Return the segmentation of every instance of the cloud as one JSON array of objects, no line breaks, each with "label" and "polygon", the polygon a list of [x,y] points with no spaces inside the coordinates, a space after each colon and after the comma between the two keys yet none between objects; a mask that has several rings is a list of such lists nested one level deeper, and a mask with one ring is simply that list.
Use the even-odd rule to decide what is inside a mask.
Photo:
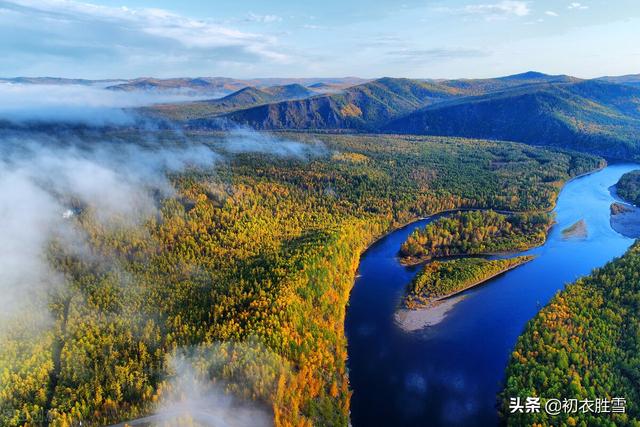
[{"label": "cloud", "polygon": [[211,96],[193,97],[179,91],[151,92],[153,91],[137,92],[114,91],[98,86],[69,84],[65,85],[33,84],[26,84],[6,82],[0,82],[0,97],[3,101],[0,105],[0,121],[4,120],[16,123],[32,122],[80,123],[96,126],[133,124],[137,117],[126,110],[132,108],[167,102],[175,102],[205,98],[211,98]]},{"label": "cloud", "polygon": [[25,131],[0,134],[0,317],[10,316],[28,306],[44,302],[47,292],[64,282],[51,267],[47,258],[49,246],[54,240],[67,252],[90,257],[83,231],[77,226],[74,216],[85,211],[105,227],[134,225],[156,212],[156,198],[168,197],[175,194],[166,174],[192,168],[211,168],[220,157],[208,148],[197,144],[178,144],[160,147],[150,141],[143,141],[139,144],[101,138],[80,139],[69,134],[54,136]]},{"label": "cloud", "polygon": [[588,6],[582,4],[578,2],[573,2],[569,4],[567,8],[570,10],[581,10],[588,9]]},{"label": "cloud", "polygon": [[266,133],[260,133],[250,128],[244,127],[237,127],[230,130],[225,139],[224,147],[225,151],[232,154],[247,153],[256,153],[269,154],[281,157],[291,157],[301,159],[307,159],[314,157],[322,156],[327,154],[327,150],[322,142],[316,141],[309,144],[305,144],[295,141],[278,138]]},{"label": "cloud", "polygon": [[[104,135],[99,128],[91,132],[73,132],[73,127],[60,132],[35,132],[24,126],[14,130],[0,130],[0,326],[9,317],[29,306],[40,305],[35,311],[46,313],[46,292],[64,285],[64,279],[51,268],[47,257],[50,245],[54,240],[67,252],[84,256],[92,256],[86,237],[76,219],[91,218],[104,227],[138,225],[157,213],[157,200],[175,196],[175,191],[167,175],[193,169],[214,171],[227,154],[256,153],[303,160],[326,154],[327,150],[321,143],[299,143],[245,129],[235,129],[226,137],[207,146],[187,140],[181,133],[173,134],[170,140],[156,140],[152,134],[128,132],[125,137]],[[0,119],[31,120],[44,117],[54,123],[58,120],[73,123],[90,120],[112,123],[126,119],[127,111],[111,107],[136,105],[140,101],[126,93],[70,85],[56,88],[45,85],[19,85],[18,92],[5,88],[3,99],[9,101],[0,105]]]},{"label": "cloud", "polygon": [[474,4],[465,6],[462,11],[468,14],[475,14],[482,15],[490,19],[498,19],[512,16],[519,17],[523,17],[529,15],[531,11],[527,1],[504,0],[500,2],[491,4]]},{"label": "cloud", "polygon": [[489,53],[485,51],[476,49],[452,48],[435,48],[431,49],[407,49],[393,50],[386,53],[395,60],[405,62],[410,61],[416,63],[425,63],[440,60],[485,57],[489,55]]},{"label": "cloud", "polygon": [[264,403],[260,404],[235,397],[232,393],[225,392],[220,383],[225,383],[223,372],[236,378],[236,382],[226,383],[226,389],[250,388],[257,383],[267,396],[261,396],[264,402],[274,392],[278,375],[290,371],[287,363],[279,356],[254,339],[244,343],[229,342],[204,345],[194,349],[185,348],[177,350],[168,359],[170,376],[161,400],[158,403],[153,415],[125,423],[131,425],[176,426],[187,424],[191,421],[202,427],[228,426],[233,427],[266,427],[273,426],[273,414]]},{"label": "cloud", "polygon": [[[57,65],[66,72],[70,64],[80,64],[82,59],[104,64],[107,68],[115,65],[133,67],[145,61],[147,68],[156,62],[167,67],[196,63],[205,64],[228,62],[251,64],[258,62],[285,63],[291,59],[278,45],[277,38],[271,35],[242,31],[222,25],[208,19],[194,19],[162,9],[148,8],[110,7],[72,0],[0,0],[0,50],[13,60],[4,63],[4,70],[34,69],[33,73],[45,74],[39,67]],[[275,19],[275,15],[267,15],[260,17],[264,23]]]},{"label": "cloud", "polygon": [[279,16],[271,14],[262,15],[253,13],[254,12],[250,12],[248,15],[246,20],[250,22],[264,23],[268,23],[281,22],[282,18]]},{"label": "cloud", "polygon": [[554,17],[558,17],[559,15],[559,14],[553,11],[545,11],[545,15]]},{"label": "cloud", "polygon": [[323,30],[328,28],[328,27],[320,25],[310,24],[304,24],[303,23],[302,28],[312,30]]}]

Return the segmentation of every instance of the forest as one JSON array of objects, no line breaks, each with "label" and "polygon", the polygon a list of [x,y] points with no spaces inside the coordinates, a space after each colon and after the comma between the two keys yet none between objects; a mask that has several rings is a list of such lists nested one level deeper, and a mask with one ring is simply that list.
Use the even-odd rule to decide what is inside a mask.
[{"label": "forest", "polygon": [[[640,360],[638,350],[640,346],[640,294],[637,289],[640,278],[640,245],[636,242],[625,255],[596,270],[589,276],[578,280],[561,291],[528,324],[512,352],[506,375],[506,383],[501,395],[501,410],[506,425],[573,426],[640,426]],[[559,415],[551,416],[542,411],[538,413],[511,413],[509,406],[510,398],[541,397],[542,406],[548,398],[576,399],[580,402],[574,411],[562,411]],[[613,410],[615,398],[624,399],[624,413]],[[600,401],[600,413],[595,412],[596,400]],[[592,410],[582,410],[585,400]],[[603,406],[602,400],[609,401],[608,405]]]},{"label": "forest", "polygon": [[534,211],[521,213],[505,214],[491,210],[485,211],[477,210],[458,212],[450,216],[444,216],[430,223],[424,228],[415,230],[401,246],[400,255],[403,262],[407,264],[411,264],[436,258],[465,255],[493,254],[497,253],[523,251],[543,244],[546,238],[546,233],[553,223],[553,216],[545,211]]},{"label": "forest", "polygon": [[640,205],[640,170],[636,170],[624,174],[615,186],[618,197],[619,196],[626,201],[637,206]]},{"label": "forest", "polygon": [[407,294],[404,300],[404,304],[409,310],[427,306],[444,297],[480,284],[493,277],[532,260],[533,256],[520,256],[511,258],[491,260],[473,257],[456,259],[445,261],[433,261],[425,265],[410,283]]},{"label": "forest", "polygon": [[[603,160],[593,156],[502,142],[434,137],[300,134],[273,135],[267,152],[234,152],[217,133],[160,134],[154,144],[175,144],[177,139],[207,145],[227,160],[214,168],[167,174],[176,192],[157,199],[158,211],[138,223],[118,222],[105,227],[95,209],[88,205],[69,220],[86,234],[88,256],[80,256],[55,238],[48,242],[47,259],[64,283],[32,298],[44,300],[46,309],[18,313],[0,326],[0,424],[4,426],[39,425],[48,420],[52,426],[111,424],[151,414],[172,393],[178,373],[172,361],[188,356],[199,380],[222,387],[227,393],[255,404],[269,413],[276,426],[348,426],[350,393],[346,369],[345,309],[361,252],[385,232],[420,217],[446,210],[465,208],[487,208],[515,211],[546,211],[552,207],[564,181],[603,165]],[[551,220],[548,214],[533,213],[506,216],[495,212],[464,212],[440,221],[415,236],[413,247],[435,249],[439,255],[519,249],[541,243]],[[137,136],[124,133],[102,136],[136,141]],[[280,146],[305,149],[274,156]],[[454,236],[461,237],[461,245],[453,244]]]}]

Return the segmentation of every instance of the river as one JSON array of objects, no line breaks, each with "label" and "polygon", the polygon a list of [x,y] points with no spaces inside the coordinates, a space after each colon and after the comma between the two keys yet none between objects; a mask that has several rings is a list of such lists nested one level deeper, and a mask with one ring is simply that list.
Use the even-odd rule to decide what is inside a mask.
[{"label": "river", "polygon": [[[613,231],[609,223],[609,206],[615,200],[609,191],[623,173],[640,167],[632,164],[613,164],[602,170],[569,182],[561,191],[555,211],[557,224],[551,230],[544,246],[521,253],[537,255],[535,260],[460,295],[457,302],[440,323],[412,332],[404,332],[393,319],[406,286],[420,268],[400,266],[396,257],[401,244],[413,230],[432,221],[433,217],[416,222],[384,237],[369,248],[362,256],[356,281],[352,291],[345,324],[348,343],[348,369],[353,395],[351,401],[351,419],[354,427],[387,426],[489,426],[498,424],[496,396],[500,389],[509,355],[525,325],[564,285],[623,254],[633,241]],[[560,231],[581,219],[587,223],[588,235],[583,239],[564,239]]]}]

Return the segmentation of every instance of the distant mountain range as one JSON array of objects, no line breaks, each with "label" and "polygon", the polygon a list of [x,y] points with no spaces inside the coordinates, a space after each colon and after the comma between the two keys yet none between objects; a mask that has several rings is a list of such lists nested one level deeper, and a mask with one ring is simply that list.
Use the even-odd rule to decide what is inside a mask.
[{"label": "distant mountain range", "polygon": [[[259,129],[348,129],[374,131],[382,126],[391,119],[436,102],[448,99],[456,94],[457,90],[429,82],[405,79],[385,78],[346,88],[338,93],[263,105],[228,113],[220,117],[235,123],[249,126]],[[207,124],[207,120],[200,120],[189,124],[193,127]]]},{"label": "distant mountain range", "polygon": [[614,76],[607,76],[599,78],[598,80],[606,81],[607,82],[628,85],[633,86],[640,87],[640,74],[632,74],[634,75]]},{"label": "distant mountain range", "polygon": [[[367,80],[354,77],[338,78],[273,78],[251,79],[246,80],[221,77],[203,77],[199,78],[181,78],[167,79],[141,78],[123,82],[108,87],[106,89],[124,91],[177,91],[194,94],[213,94],[226,95],[239,90],[250,87],[259,88],[266,88],[277,86],[302,85],[300,86],[323,85],[333,88],[342,88],[363,83]],[[324,91],[316,89],[317,93]]]},{"label": "distant mountain range", "polygon": [[537,72],[527,72],[510,76],[486,79],[430,80],[385,78],[369,81],[353,77],[332,79],[264,79],[242,80],[226,78],[164,79],[144,78],[124,81],[116,80],[99,81],[47,78],[0,79],[4,81],[37,84],[97,84],[115,91],[190,91],[201,96],[211,93],[226,94],[215,99],[156,105],[138,110],[144,115],[172,121],[188,129],[213,129],[242,125],[264,130],[326,131],[419,134],[508,140],[538,145],[549,145],[590,152],[613,158],[640,159],[640,74],[584,80],[565,75],[549,75]]},{"label": "distant mountain range", "polygon": [[74,79],[54,77],[16,77],[14,78],[0,78],[0,82],[22,84],[45,85],[113,85],[125,82],[125,80],[113,79],[98,80],[78,79]]},{"label": "distant mountain range", "polygon": [[317,93],[333,92],[351,86],[363,83],[369,80],[356,77],[332,78],[273,78],[239,79],[220,77],[176,78],[163,79],[147,77],[132,79],[108,79],[102,80],[74,79],[51,77],[17,77],[13,78],[0,78],[0,82],[28,84],[59,85],[97,85],[110,90],[132,92],[177,92],[193,96],[206,95],[224,96],[248,87],[265,88],[276,86],[285,86],[295,84],[310,87]]},{"label": "distant mountain range", "polygon": [[[448,100],[525,86],[553,82],[564,83],[578,80],[567,76],[549,76],[539,73],[530,72],[517,75],[492,79],[431,81],[391,78],[384,78],[347,88],[338,93],[298,100],[286,101],[244,109],[224,115],[223,118],[235,123],[249,126],[259,129],[296,129],[300,130],[323,129],[348,129],[372,131],[381,130],[391,120],[430,105],[435,105]],[[205,121],[201,120],[191,126],[204,125]]]},{"label": "distant mountain range", "polygon": [[609,83],[602,81],[589,80],[570,83],[550,83],[513,88],[478,96],[466,97],[430,106],[391,121],[379,130],[386,132],[423,134],[509,140],[538,145],[550,145],[591,152],[610,157],[631,158],[640,154],[640,88]]},{"label": "distant mountain range", "polygon": [[160,104],[146,109],[147,113],[173,120],[186,121],[206,118],[216,115],[260,105],[278,102],[284,100],[303,99],[319,93],[294,82],[287,85],[266,87],[261,89],[251,86],[243,88],[231,94],[221,98],[201,101],[187,102],[176,104]]},{"label": "distant mountain range", "polygon": [[[278,102],[263,100],[259,104],[238,102],[229,109],[212,111],[201,110],[198,118],[184,122],[185,126],[192,129],[224,127],[230,124],[248,126],[259,130],[336,131],[419,134],[508,140],[538,145],[549,145],[590,152],[613,158],[640,158],[640,88],[635,85],[631,76],[585,80],[563,75],[553,76],[535,72],[490,79],[438,80],[417,80],[393,78],[384,78],[347,88],[337,93],[296,97]],[[173,108],[181,110],[180,104],[174,104]]]}]

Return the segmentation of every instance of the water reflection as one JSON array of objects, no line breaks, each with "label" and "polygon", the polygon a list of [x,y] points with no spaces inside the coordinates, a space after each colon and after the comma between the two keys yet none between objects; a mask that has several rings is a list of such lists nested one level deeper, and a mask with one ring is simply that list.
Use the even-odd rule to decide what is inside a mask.
[{"label": "water reflection", "polygon": [[[614,200],[609,191],[622,174],[640,166],[619,164],[571,182],[561,192],[556,209],[557,225],[553,227],[544,246],[524,253],[538,256],[535,260],[492,280],[485,286],[469,290],[447,312],[440,323],[407,332],[398,327],[395,317],[398,304],[406,286],[417,272],[417,268],[404,268],[395,259],[398,248],[415,227],[423,226],[431,220],[419,222],[389,235],[375,245],[363,256],[347,312],[346,329],[349,355],[348,364],[352,390],[352,422],[354,426],[447,426],[451,425],[484,426],[497,424],[496,398],[510,352],[525,324],[563,286],[615,257],[622,255],[633,241],[611,230],[609,222],[609,206]],[[582,220],[589,233],[579,239],[564,239],[561,231]]]}]

